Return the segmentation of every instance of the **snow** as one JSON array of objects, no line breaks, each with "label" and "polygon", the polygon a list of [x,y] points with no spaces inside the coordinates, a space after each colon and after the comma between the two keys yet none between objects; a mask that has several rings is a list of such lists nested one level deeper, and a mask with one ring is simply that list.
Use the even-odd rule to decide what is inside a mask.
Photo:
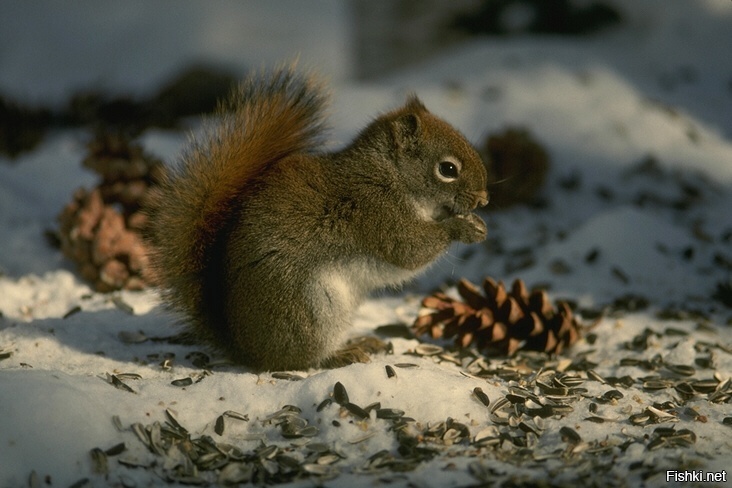
[{"label": "snow", "polygon": [[[630,293],[648,298],[651,308],[602,317],[593,327],[594,343],[584,340],[552,362],[588,357],[600,376],[650,376],[657,373],[618,363],[626,356],[694,366],[699,359],[712,358],[712,368],[699,367],[691,380],[732,377],[730,310],[711,298],[717,284],[731,279],[719,256],[732,260],[732,92],[728,47],[732,42],[732,1],[718,0],[680,2],[617,0],[630,19],[620,29],[588,38],[475,39],[443,56],[365,86],[338,76],[349,71],[341,37],[346,30],[343,8],[325,1],[319,12],[286,1],[288,17],[308,19],[299,34],[306,61],[320,60],[333,79],[332,144],[343,144],[378,112],[399,104],[410,91],[476,141],[507,126],[524,125],[548,149],[553,165],[544,193],[547,208],[488,209],[489,241],[501,247],[457,245],[412,286],[368,300],[356,312],[353,336],[367,334],[380,325],[413,322],[425,291],[464,276],[476,282],[489,275],[509,283],[516,278],[548,286],[551,298],[571,298],[584,308],[602,307]],[[160,483],[166,460],[149,452],[129,427],[165,421],[168,408],[191,433],[252,451],[264,441],[302,454],[303,446],[283,438],[267,417],[288,404],[300,407],[302,417],[320,430],[315,439],[344,455],[331,486],[466,486],[484,481],[480,468],[497,480],[554,478],[560,486],[588,479],[582,465],[568,466],[558,456],[522,464],[506,461],[507,447],[495,454],[451,449],[407,472],[360,473],[363,462],[383,449],[396,455],[398,445],[387,419],[356,420],[335,403],[317,410],[339,381],[346,387],[351,402],[362,407],[374,402],[406,412],[421,427],[451,418],[468,426],[472,437],[492,423],[489,410],[471,392],[479,386],[494,403],[516,384],[500,377],[476,378],[454,364],[413,355],[417,340],[393,338],[394,355],[375,355],[371,362],[337,369],[291,372],[304,378],[297,382],[224,364],[205,371],[194,364],[197,352],[217,356],[201,347],[162,340],[177,333],[175,318],[163,311],[154,291],[95,294],[42,236],[77,186],[93,186],[95,177],[81,168],[86,133],[66,130],[52,133],[37,150],[0,167],[0,480],[0,486],[27,486],[32,473],[49,486],[67,486],[86,478],[92,486],[152,486]],[[185,29],[160,28],[170,22],[159,3],[115,10],[113,21],[96,20],[90,5],[10,2],[0,4],[1,92],[58,102],[74,88],[92,83],[135,91],[152,89],[184,60],[213,55],[242,69],[263,59],[287,60],[293,56],[282,32],[248,28],[233,21],[257,4],[220,2],[214,7],[175,3],[176,19]],[[585,442],[605,441],[615,448],[613,461],[591,479],[666,486],[665,469],[728,470],[732,456],[731,428],[721,422],[732,415],[731,402],[709,403],[699,394],[678,408],[678,422],[636,427],[625,420],[650,404],[678,399],[673,388],[657,391],[585,381],[586,395],[565,417],[550,417],[535,450],[545,455],[567,448],[558,431],[563,425],[577,429]],[[691,447],[648,450],[648,440],[658,426],[693,429],[697,440]],[[146,149],[170,161],[183,149],[185,135],[149,130],[141,139]],[[124,441],[126,452],[109,458],[109,474],[95,474],[89,453],[92,448],[108,449]],[[596,415],[617,420],[589,423],[587,404],[611,389],[621,390],[623,398],[599,406]],[[683,211],[665,203],[684,197],[684,185],[699,188],[701,196]],[[140,49],[109,56],[129,39],[131,25],[137,25]],[[707,317],[658,318],[658,310],[702,310]],[[238,51],[240,46],[269,37],[280,50]],[[216,433],[216,419],[228,410],[248,415],[249,421],[226,418],[223,436]],[[649,328],[648,349],[634,352],[626,344]],[[652,156],[661,172],[639,173],[639,163]],[[528,248],[534,265],[518,269],[514,259]],[[109,375],[118,375],[134,392],[114,388]],[[576,189],[564,189],[560,183],[570,177],[579,179]],[[181,388],[170,383],[189,376],[195,383]],[[643,194],[658,197],[641,206],[636,199]],[[117,461],[125,459],[149,468],[130,468]],[[611,189],[613,198],[601,198],[597,189]],[[291,483],[295,486],[316,486],[314,479]],[[705,420],[695,420],[689,409],[695,407]],[[388,378],[385,366],[393,366],[397,377]],[[123,430],[116,428],[112,416],[119,416]],[[679,74],[691,67],[691,81]],[[570,271],[556,271],[560,260]],[[62,62],[65,49],[75,56]]]}]

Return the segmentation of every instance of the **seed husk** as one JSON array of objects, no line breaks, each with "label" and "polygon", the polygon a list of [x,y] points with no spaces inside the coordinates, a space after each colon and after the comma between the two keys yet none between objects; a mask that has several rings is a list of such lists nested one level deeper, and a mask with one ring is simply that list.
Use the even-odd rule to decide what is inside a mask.
[{"label": "seed husk", "polygon": [[346,389],[341,382],[336,382],[335,386],[334,384],[333,397],[337,404],[342,405],[349,403],[349,397]]},{"label": "seed husk", "polygon": [[473,395],[486,407],[490,405],[490,400],[487,394],[483,391],[481,387],[475,387],[473,390]]},{"label": "seed husk", "polygon": [[421,343],[415,347],[415,354],[422,356],[433,356],[442,353],[445,349],[438,345],[423,343]]},{"label": "seed husk", "polygon": [[92,469],[94,473],[98,474],[107,475],[109,470],[107,455],[106,456],[105,452],[98,448],[94,448],[90,450],[90,455],[92,459]]},{"label": "seed husk", "polygon": [[333,403],[333,399],[331,398],[327,398],[324,400],[317,406],[316,411],[320,412],[329,406]]},{"label": "seed husk", "polygon": [[184,387],[189,386],[193,384],[193,380],[190,376],[185,378],[178,379],[171,381],[171,385],[178,387]]},{"label": "seed husk", "polygon": [[325,476],[331,474],[332,470],[328,465],[321,464],[315,463],[311,463],[307,464],[303,464],[301,467],[303,471],[309,474],[320,476]]},{"label": "seed husk", "polygon": [[118,337],[123,343],[130,344],[137,344],[145,342],[149,339],[142,331],[131,331],[123,330],[118,333]]},{"label": "seed husk", "polygon": [[248,483],[252,478],[254,470],[253,466],[247,463],[231,462],[222,468],[218,475],[217,482],[222,485],[233,485],[243,483]]},{"label": "seed husk", "polygon": [[293,373],[283,372],[273,372],[272,374],[272,378],[279,379],[281,379],[291,381],[300,381],[304,379],[302,376]]},{"label": "seed husk", "polygon": [[394,369],[391,365],[386,365],[385,368],[387,378],[393,378],[397,376],[397,375]]},{"label": "seed husk", "polygon": [[111,447],[104,451],[104,453],[108,456],[115,456],[120,454],[126,450],[126,444],[123,442],[115,445]]},{"label": "seed husk", "polygon": [[360,419],[364,419],[369,418],[369,413],[361,407],[357,405],[350,402],[343,404],[342,406],[352,414]]},{"label": "seed husk", "polygon": [[719,382],[715,379],[706,379],[704,380],[698,380],[691,383],[693,389],[700,393],[710,393],[714,392]]},{"label": "seed husk", "polygon": [[594,370],[590,369],[586,373],[589,379],[605,384],[606,382],[607,381]]},{"label": "seed husk", "polygon": [[82,308],[78,305],[76,305],[68,311],[62,316],[62,319],[66,319],[82,311]]},{"label": "seed husk", "polygon": [[225,427],[225,422],[224,417],[223,415],[219,415],[216,420],[214,428],[215,433],[220,436],[223,435]]},{"label": "seed husk", "polygon": [[223,413],[223,416],[230,418],[247,422],[249,421],[249,415],[247,414],[243,414],[230,410],[228,410]]},{"label": "seed husk", "polygon": [[570,445],[574,445],[579,444],[582,440],[580,435],[572,428],[567,426],[563,426],[559,432],[562,440]]},{"label": "seed husk", "polygon": [[606,392],[605,392],[602,397],[606,400],[618,400],[623,398],[624,397],[623,393],[618,390],[610,390]]},{"label": "seed husk", "polygon": [[401,410],[389,408],[381,408],[376,411],[376,418],[391,420],[398,419],[404,416],[405,412]]},{"label": "seed husk", "polygon": [[696,372],[695,368],[691,366],[683,365],[668,364],[664,364],[665,368],[670,371],[676,374],[683,376],[693,376]]},{"label": "seed husk", "polygon": [[126,302],[120,297],[120,296],[116,295],[111,298],[112,303],[114,304],[116,308],[130,315],[134,315],[134,311],[133,307]]},{"label": "seed husk", "polygon": [[658,379],[653,379],[651,380],[647,380],[642,383],[643,388],[650,391],[661,390],[671,387],[673,383],[669,381]]},{"label": "seed husk", "polygon": [[329,453],[318,457],[316,461],[317,464],[324,465],[328,465],[333,464],[341,459],[338,455]]},{"label": "seed husk", "polygon": [[126,384],[115,375],[108,375],[110,383],[118,389],[136,394],[136,391],[134,390]]},{"label": "seed husk", "polygon": [[187,433],[187,431],[180,423],[172,410],[166,408],[165,413],[167,419],[170,424],[176,429],[183,433]]}]

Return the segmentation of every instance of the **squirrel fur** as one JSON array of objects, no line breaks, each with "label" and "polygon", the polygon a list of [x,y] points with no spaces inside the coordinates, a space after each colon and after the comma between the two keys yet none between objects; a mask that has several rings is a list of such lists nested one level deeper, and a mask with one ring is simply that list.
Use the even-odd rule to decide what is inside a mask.
[{"label": "squirrel fur", "polygon": [[172,167],[147,204],[149,223],[147,237],[153,271],[166,303],[185,317],[195,335],[224,351],[232,360],[259,370],[292,370],[334,364],[343,352],[343,336],[359,303],[373,290],[398,285],[413,277],[446,251],[452,240],[471,244],[485,239],[486,225],[472,210],[487,203],[486,170],[478,154],[459,132],[429,112],[418,98],[411,96],[404,106],[375,118],[346,148],[336,152],[323,152],[325,91],[315,79],[284,67],[269,74],[256,75],[243,82],[197,139],[193,140],[179,165]]}]

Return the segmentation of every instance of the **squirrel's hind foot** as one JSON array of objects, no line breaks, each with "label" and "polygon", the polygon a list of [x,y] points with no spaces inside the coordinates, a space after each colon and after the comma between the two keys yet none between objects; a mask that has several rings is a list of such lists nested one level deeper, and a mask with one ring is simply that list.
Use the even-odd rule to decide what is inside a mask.
[{"label": "squirrel's hind foot", "polygon": [[348,340],[344,346],[332,355],[321,362],[320,366],[327,369],[334,369],[357,363],[366,363],[370,362],[370,355],[377,353],[389,351],[391,345],[373,336],[363,336]]}]

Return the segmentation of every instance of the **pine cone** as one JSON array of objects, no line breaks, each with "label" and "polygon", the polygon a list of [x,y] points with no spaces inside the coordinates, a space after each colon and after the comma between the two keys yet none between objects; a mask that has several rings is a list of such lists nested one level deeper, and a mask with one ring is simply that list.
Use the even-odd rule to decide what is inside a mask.
[{"label": "pine cone", "polygon": [[479,287],[464,279],[457,284],[458,292],[464,301],[457,300],[439,292],[425,298],[421,304],[431,312],[420,316],[413,325],[416,335],[429,334],[433,339],[454,338],[458,347],[476,346],[480,350],[500,355],[510,355],[521,349],[560,353],[579,338],[580,326],[566,302],[558,302],[558,311],[550,302],[545,290],[536,290],[530,293],[522,280],[516,280],[508,293],[503,284],[488,277],[483,282],[483,294]]},{"label": "pine cone", "polygon": [[63,210],[58,218],[60,224],[59,235],[62,250],[65,256],[76,263],[83,278],[91,282],[97,291],[108,292],[119,289],[142,289],[149,283],[147,254],[140,234],[147,218],[140,211],[141,204],[150,187],[156,185],[162,175],[163,167],[162,162],[144,154],[142,148],[120,135],[101,134],[89,144],[89,153],[82,164],[103,176],[100,184],[90,192],[82,188],[76,191],[72,200]]},{"label": "pine cone", "polygon": [[546,151],[531,135],[527,130],[519,128],[510,128],[501,133],[489,135],[480,151],[486,165],[492,204],[497,208],[502,208],[521,203],[531,203],[535,202],[546,179],[550,163],[549,157]]}]

